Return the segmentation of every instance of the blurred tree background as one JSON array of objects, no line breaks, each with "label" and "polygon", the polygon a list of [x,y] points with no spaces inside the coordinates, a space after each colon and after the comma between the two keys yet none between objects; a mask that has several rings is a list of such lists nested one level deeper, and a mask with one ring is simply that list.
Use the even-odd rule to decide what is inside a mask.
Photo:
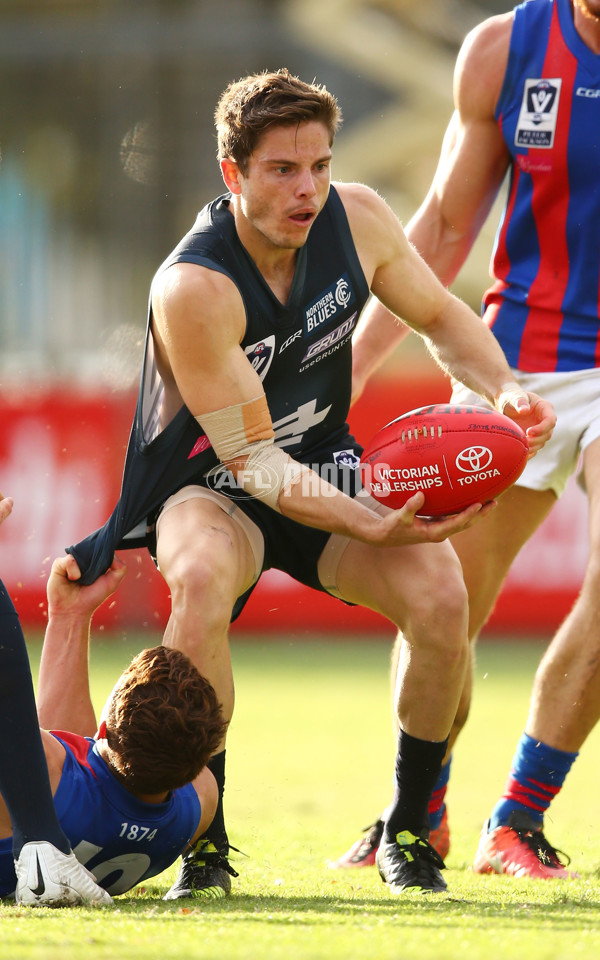
[{"label": "blurred tree background", "polygon": [[[323,82],[340,100],[345,120],[334,151],[334,178],[366,181],[384,195],[404,222],[426,194],[452,107],[452,73],[456,52],[467,31],[486,16],[510,9],[511,4],[500,0],[111,0],[0,0],[0,376],[2,384],[67,379],[76,384],[106,382],[113,388],[129,388],[137,380],[149,284],[154,271],[195,217],[197,209],[223,189],[214,153],[213,110],[220,93],[232,78],[285,65],[305,80]],[[455,289],[477,309],[486,280],[493,235],[492,227],[483,234]]]}]

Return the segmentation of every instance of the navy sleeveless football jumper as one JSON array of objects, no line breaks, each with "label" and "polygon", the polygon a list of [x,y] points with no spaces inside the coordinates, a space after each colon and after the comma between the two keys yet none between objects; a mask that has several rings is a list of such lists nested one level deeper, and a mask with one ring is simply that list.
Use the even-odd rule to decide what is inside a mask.
[{"label": "navy sleeveless football jumper", "polygon": [[[351,337],[369,293],[341,200],[332,185],[327,202],[312,227],[305,245],[299,251],[289,299],[284,306],[274,295],[239,240],[226,194],[209,203],[199,214],[196,223],[163,264],[159,273],[176,263],[190,263],[221,272],[233,280],[244,302],[247,328],[241,345],[262,381],[275,430],[275,442],[300,462],[325,471],[328,480],[353,496],[360,486],[358,465],[361,448],[349,432],[347,421],[351,389]],[[127,451],[120,499],[107,524],[68,550],[78,560],[84,584],[92,582],[110,566],[115,549],[153,545],[153,519],[166,499],[186,484],[198,484],[215,488],[234,499],[260,528],[265,538],[265,569],[276,566],[302,582],[321,590],[315,565],[330,534],[286,519],[256,498],[246,495],[230,476],[226,483],[208,439],[185,405],[161,430],[163,386],[155,364],[149,309],[144,364],[134,421]]]}]

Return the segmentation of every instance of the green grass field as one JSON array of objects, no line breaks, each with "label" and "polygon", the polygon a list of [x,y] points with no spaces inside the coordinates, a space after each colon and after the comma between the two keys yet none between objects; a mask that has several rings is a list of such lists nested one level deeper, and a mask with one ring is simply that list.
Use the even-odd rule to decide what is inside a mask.
[{"label": "green grass field", "polygon": [[[475,700],[471,717],[455,753],[448,799],[453,846],[447,861],[448,896],[392,897],[373,868],[356,871],[328,871],[325,860],[339,855],[384,806],[391,787],[394,747],[387,675],[390,642],[306,642],[290,637],[267,643],[234,639],[233,654],[237,685],[237,704],[228,750],[226,812],[231,842],[248,856],[234,861],[240,875],[229,900],[200,905],[196,902],[163,902],[160,897],[176,874],[176,866],[145,887],[118,899],[116,909],[108,912],[80,909],[51,912],[0,906],[0,957],[42,960],[202,958],[206,960],[296,960],[497,960],[573,960],[597,958],[600,947],[600,836],[597,831],[600,784],[597,730],[590,738],[545,826],[550,840],[568,851],[582,879],[569,882],[535,882],[476,876],[469,870],[481,826],[504,782],[516,740],[524,724],[531,681],[542,647],[537,644],[483,642],[479,648]],[[139,648],[159,640],[147,637],[140,644],[124,638],[94,646],[92,654],[93,694],[99,707],[121,669]],[[35,669],[40,645],[30,645]]]}]

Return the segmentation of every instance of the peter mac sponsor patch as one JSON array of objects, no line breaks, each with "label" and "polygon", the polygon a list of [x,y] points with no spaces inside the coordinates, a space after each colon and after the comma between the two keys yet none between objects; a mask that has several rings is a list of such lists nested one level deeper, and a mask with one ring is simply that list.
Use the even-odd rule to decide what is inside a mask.
[{"label": "peter mac sponsor patch", "polygon": [[549,149],[553,146],[556,129],[562,79],[558,78],[546,79],[536,79],[530,78],[525,81],[522,102],[515,134],[515,146]]},{"label": "peter mac sponsor patch", "polygon": [[355,297],[346,273],[320,294],[318,298],[305,308],[304,315],[304,337],[309,336],[333,319],[355,301]]}]

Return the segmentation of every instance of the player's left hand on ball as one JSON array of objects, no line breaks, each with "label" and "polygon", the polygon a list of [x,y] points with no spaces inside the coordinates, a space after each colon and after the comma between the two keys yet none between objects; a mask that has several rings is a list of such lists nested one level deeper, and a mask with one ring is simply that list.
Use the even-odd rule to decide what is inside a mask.
[{"label": "player's left hand on ball", "polygon": [[506,389],[496,398],[496,405],[498,410],[518,424],[525,431],[529,445],[528,460],[532,457],[542,448],[552,435],[556,422],[556,415],[552,404],[534,393],[527,393],[517,383],[509,385],[505,385]]},{"label": "player's left hand on ball", "polygon": [[82,586],[78,583],[81,573],[75,558],[68,554],[54,560],[47,586],[47,593],[50,615],[55,616],[60,615],[91,616],[94,610],[116,590],[126,573],[127,567],[115,554],[110,568],[90,585]]}]

